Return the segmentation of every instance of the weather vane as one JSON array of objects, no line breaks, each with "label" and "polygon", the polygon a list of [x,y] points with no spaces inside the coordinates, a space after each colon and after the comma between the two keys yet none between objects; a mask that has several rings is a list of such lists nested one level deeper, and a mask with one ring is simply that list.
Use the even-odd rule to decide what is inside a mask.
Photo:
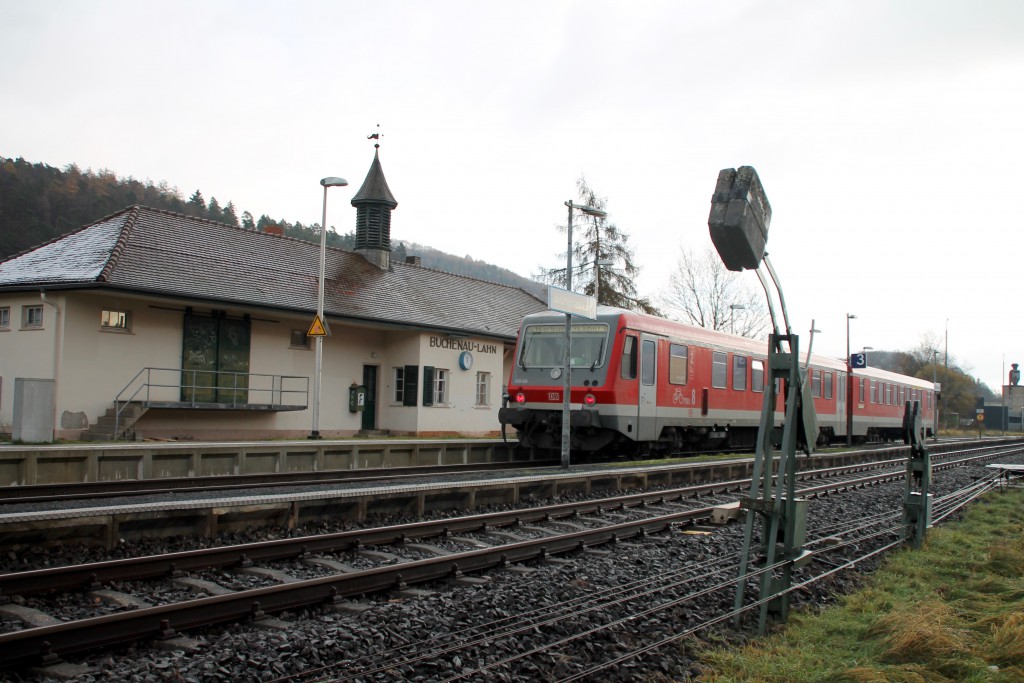
[{"label": "weather vane", "polygon": [[379,140],[382,136],[379,130],[381,125],[378,122],[377,127],[377,131],[367,136],[367,139],[377,140],[378,142],[374,144],[374,148],[379,148],[380,144],[379,145]]}]

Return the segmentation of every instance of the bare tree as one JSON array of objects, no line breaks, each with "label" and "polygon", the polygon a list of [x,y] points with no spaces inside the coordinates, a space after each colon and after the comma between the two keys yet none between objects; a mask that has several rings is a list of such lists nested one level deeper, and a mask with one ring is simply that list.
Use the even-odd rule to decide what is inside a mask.
[{"label": "bare tree", "polygon": [[[601,217],[578,213],[573,220],[573,289],[597,298],[599,304],[638,311],[658,316],[659,311],[647,297],[638,297],[634,283],[640,269],[634,264],[632,250],[628,245],[628,235],[605,217]],[[608,199],[598,196],[582,175],[577,181],[578,198],[581,204],[604,210]],[[549,284],[565,286],[566,280],[566,268],[543,269],[538,275],[538,279]],[[568,226],[558,225],[559,230],[565,232]],[[601,265],[609,260],[613,265]]]},{"label": "bare tree", "polygon": [[763,338],[771,327],[763,293],[740,280],[743,274],[727,270],[715,251],[709,246],[700,255],[682,246],[677,267],[672,271],[668,288],[661,293],[660,302],[669,317],[705,328],[729,332],[752,338]]}]

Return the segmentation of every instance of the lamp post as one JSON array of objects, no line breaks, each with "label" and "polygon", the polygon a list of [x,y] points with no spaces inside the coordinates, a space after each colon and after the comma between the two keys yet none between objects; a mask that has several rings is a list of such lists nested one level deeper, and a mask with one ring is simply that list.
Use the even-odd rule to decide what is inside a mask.
[{"label": "lamp post", "polygon": [[[347,186],[348,182],[344,178],[336,177],[328,177],[321,179],[320,184],[324,187],[323,211],[321,230],[317,309],[317,320],[326,328],[324,317],[325,279],[326,249],[326,231],[327,191],[329,187]],[[312,426],[309,438],[314,439],[320,439],[319,424],[323,345],[323,335],[316,335],[315,348],[315,362],[313,400]]]},{"label": "lamp post", "polygon": [[852,375],[852,370],[850,354],[850,320],[856,319],[857,315],[846,313],[846,368],[847,400],[846,404],[847,430],[847,446],[852,446],[853,411],[852,400],[853,396]]},{"label": "lamp post", "polygon": [[[570,432],[571,410],[570,404],[571,382],[571,313],[566,313],[563,353],[563,396],[562,419],[561,448],[561,464],[562,468],[568,468],[570,463]],[[572,230],[573,214],[575,208],[586,214],[598,217],[604,217],[608,214],[600,209],[586,205],[574,204],[571,200],[564,203],[568,207],[567,230],[567,246],[566,291],[572,291],[572,255],[573,251]]]},{"label": "lamp post", "polygon": [[739,304],[732,304],[728,307],[730,308],[730,333],[735,335],[734,324],[734,318],[736,310],[745,310],[747,306]]},{"label": "lamp post", "polygon": [[939,352],[937,348],[933,350],[933,390],[932,394],[933,410],[933,440],[937,442],[938,438],[937,432],[938,430],[938,403],[935,388],[937,380],[936,376],[937,366],[937,359]]}]

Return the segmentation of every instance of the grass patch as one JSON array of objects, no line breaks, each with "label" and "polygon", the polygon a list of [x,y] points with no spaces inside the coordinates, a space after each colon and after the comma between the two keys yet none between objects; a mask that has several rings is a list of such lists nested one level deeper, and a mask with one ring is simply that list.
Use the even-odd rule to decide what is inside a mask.
[{"label": "grass patch", "polygon": [[837,605],[815,614],[799,613],[792,615],[786,628],[739,649],[713,648],[701,653],[707,669],[701,680],[710,683],[753,681],[768,683],[815,682],[876,683],[1004,683],[1024,681],[1024,489],[990,494],[970,508],[961,523],[931,530],[921,551],[903,550],[891,556],[858,593],[840,598]]}]

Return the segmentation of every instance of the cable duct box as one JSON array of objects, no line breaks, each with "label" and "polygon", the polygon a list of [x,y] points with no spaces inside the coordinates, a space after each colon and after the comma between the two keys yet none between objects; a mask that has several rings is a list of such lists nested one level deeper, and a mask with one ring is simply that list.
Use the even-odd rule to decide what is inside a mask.
[{"label": "cable duct box", "polygon": [[726,268],[732,271],[741,271],[745,269],[757,269],[764,256],[771,216],[771,208],[756,171],[751,166],[743,166],[738,169],[724,169],[719,172],[708,222],[711,238]]}]

